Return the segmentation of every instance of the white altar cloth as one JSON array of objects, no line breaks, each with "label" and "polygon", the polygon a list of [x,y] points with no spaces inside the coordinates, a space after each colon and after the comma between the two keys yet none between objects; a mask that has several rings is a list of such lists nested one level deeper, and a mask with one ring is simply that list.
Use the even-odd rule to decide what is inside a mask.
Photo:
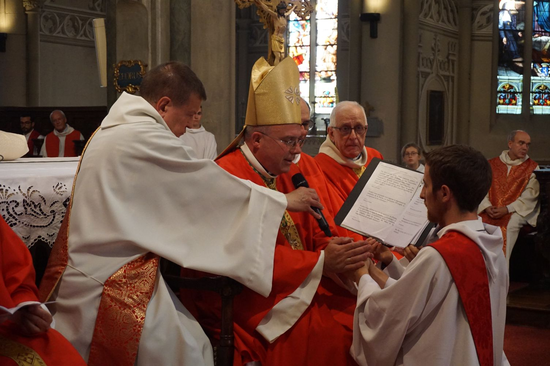
[{"label": "white altar cloth", "polygon": [[38,240],[44,241],[51,247],[54,243],[70,198],[74,177],[77,167],[79,157],[74,158],[45,158],[19,159],[12,161],[0,162],[0,213],[9,226],[17,233],[30,249]]}]

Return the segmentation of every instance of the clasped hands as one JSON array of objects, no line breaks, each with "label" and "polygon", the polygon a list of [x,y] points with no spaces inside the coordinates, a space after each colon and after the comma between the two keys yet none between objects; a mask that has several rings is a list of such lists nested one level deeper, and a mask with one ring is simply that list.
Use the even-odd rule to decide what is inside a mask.
[{"label": "clasped hands", "polygon": [[506,206],[500,207],[495,206],[491,206],[487,208],[486,207],[485,211],[490,218],[495,219],[499,219],[509,213],[507,208]]}]

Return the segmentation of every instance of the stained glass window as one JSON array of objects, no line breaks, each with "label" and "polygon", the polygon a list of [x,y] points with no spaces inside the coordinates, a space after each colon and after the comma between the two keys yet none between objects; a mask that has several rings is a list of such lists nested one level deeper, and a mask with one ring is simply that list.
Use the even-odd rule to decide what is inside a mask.
[{"label": "stained glass window", "polygon": [[523,38],[525,26],[525,2],[512,0],[499,0],[499,15],[498,19],[499,41],[498,73],[497,76],[498,81],[497,94],[497,113],[506,114],[521,114],[522,108],[522,101],[521,94],[523,82],[523,56],[524,52],[523,45]]},{"label": "stained glass window", "polygon": [[[498,21],[499,37],[499,44],[497,100],[497,114],[522,114],[522,100],[528,101],[530,113],[535,115],[550,114],[550,0],[531,0],[532,7],[528,7],[529,15],[524,0],[499,0],[499,17]],[[532,35],[529,49],[524,50],[526,30],[532,31]],[[524,63],[528,65],[525,76],[524,74]]]},{"label": "stained glass window", "polygon": [[338,0],[318,0],[315,11],[307,21],[300,20],[293,12],[290,17],[288,28],[288,53],[297,62],[300,72],[300,87],[302,97],[309,101],[315,114],[329,114],[336,103],[337,94],[336,83],[336,74],[337,56]]},{"label": "stained glass window", "polygon": [[532,111],[533,114],[550,114],[550,33],[550,0],[542,1],[536,0],[533,4],[533,13],[532,20],[533,30],[532,49],[531,78],[530,98]]}]

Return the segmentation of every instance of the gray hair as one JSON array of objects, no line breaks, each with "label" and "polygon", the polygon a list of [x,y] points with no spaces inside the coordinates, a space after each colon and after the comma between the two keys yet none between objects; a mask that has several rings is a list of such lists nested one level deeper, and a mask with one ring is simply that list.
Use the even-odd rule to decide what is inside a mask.
[{"label": "gray hair", "polygon": [[63,117],[65,120],[66,118],[66,117],[63,111],[61,110],[56,110],[52,111],[49,117],[50,121],[52,120],[52,116],[55,112],[59,112]]},{"label": "gray hair", "polygon": [[350,108],[354,107],[356,108],[360,108],[364,117],[365,123],[368,127],[368,124],[367,119],[364,107],[362,106],[358,103],[354,101],[343,101],[339,103],[333,108],[333,109],[330,116],[330,122],[329,127],[336,127],[336,115],[340,109]]},{"label": "gray hair", "polygon": [[507,141],[512,142],[514,142],[515,137],[518,132],[522,132],[527,133],[526,131],[522,130],[512,130],[508,135]]}]

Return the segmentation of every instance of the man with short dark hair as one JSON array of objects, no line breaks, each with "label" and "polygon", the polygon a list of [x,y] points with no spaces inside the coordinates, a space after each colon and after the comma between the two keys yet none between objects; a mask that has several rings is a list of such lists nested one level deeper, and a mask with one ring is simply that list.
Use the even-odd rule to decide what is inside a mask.
[{"label": "man with short dark hair", "polygon": [[178,138],[191,123],[206,96],[203,85],[191,69],[179,62],[169,62],[158,66],[147,73],[141,86],[142,97],[123,93],[112,107],[84,151],[70,206],[55,244],[41,286],[42,300],[56,294],[56,302],[52,307],[57,326],[90,365],[213,365],[212,348],[200,326],[167,286],[159,271],[159,258],[165,258],[183,267],[231,277],[264,297],[270,294],[272,286],[275,239],[285,208],[291,211],[312,211],[311,206],[320,206],[314,190],[303,188],[286,195],[238,179],[226,173],[212,161],[195,159],[190,147],[184,146]]},{"label": "man with short dark hair", "polygon": [[78,140],[84,140],[84,136],[78,131],[69,125],[67,123],[67,119],[63,111],[59,110],[54,110],[50,115],[50,120],[55,129],[52,132],[46,135],[40,154],[42,157],[73,157],[77,156],[76,148],[73,141]]},{"label": "man with short dark hair", "polygon": [[477,215],[477,208],[491,184],[491,171],[488,162],[480,152],[466,146],[452,145],[434,150],[427,154],[423,188],[421,194],[427,208],[429,220],[439,225],[438,240],[421,249],[412,262],[401,272],[398,261],[386,251],[379,251],[380,244],[372,239],[368,240],[377,259],[388,265],[383,272],[369,259],[364,267],[355,272],[355,280],[358,286],[358,300],[355,315],[352,355],[360,365],[421,365],[425,366],[454,365],[508,365],[503,349],[508,281],[505,259],[502,252],[502,236],[499,228],[482,222]]},{"label": "man with short dark hair", "polygon": [[337,104],[331,112],[327,138],[320,148],[319,153],[315,158],[324,171],[325,175],[339,194],[340,199],[344,202],[370,162],[375,157],[383,159],[382,154],[375,149],[365,146],[365,140],[368,127],[366,115],[363,107],[358,103],[351,101],[344,101]]},{"label": "man with short dark hair", "polygon": [[25,136],[29,150],[26,156],[33,156],[38,155],[39,151],[35,143],[35,139],[44,139],[44,136],[40,135],[38,131],[34,130],[35,123],[33,117],[29,114],[24,114],[20,116],[20,126],[21,130]]},{"label": "man with short dark hair", "polygon": [[479,207],[479,212],[484,222],[501,227],[504,239],[504,251],[508,264],[520,230],[525,225],[536,226],[537,218],[540,211],[540,206],[538,202],[540,187],[533,170],[538,169],[538,164],[527,156],[531,142],[529,134],[521,130],[513,130],[508,137],[508,144],[509,150],[504,150],[500,156],[489,160],[493,174],[493,182],[489,191]]}]

